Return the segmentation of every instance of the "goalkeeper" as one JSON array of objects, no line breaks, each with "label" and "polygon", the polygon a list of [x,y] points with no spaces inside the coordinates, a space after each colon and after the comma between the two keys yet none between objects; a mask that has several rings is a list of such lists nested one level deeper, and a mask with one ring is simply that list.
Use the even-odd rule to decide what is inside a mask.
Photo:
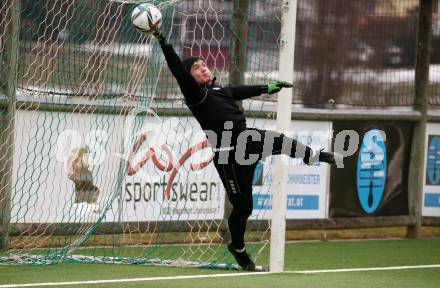
[{"label": "goalkeeper", "polygon": [[[225,188],[233,209],[228,219],[228,224],[231,236],[231,241],[227,248],[244,270],[255,271],[255,265],[246,252],[244,238],[247,220],[253,210],[252,191],[252,182],[255,169],[259,160],[271,155],[286,154],[295,158],[302,158],[306,164],[312,164],[319,161],[335,165],[335,158],[333,153],[315,151],[299,142],[278,132],[247,128],[244,114],[235,101],[249,98],[266,93],[272,94],[278,92],[283,88],[291,88],[292,84],[277,81],[267,85],[222,87],[214,83],[216,79],[211,73],[204,60],[198,57],[191,57],[181,61],[172,46],[168,44],[160,30],[156,30],[153,34],[159,41],[169,68],[176,79],[183,94],[186,104],[205,132],[214,152],[213,162]],[[253,163],[245,163],[244,156],[240,162],[240,156],[253,154],[254,158]],[[251,141],[247,142],[250,136]]]}]

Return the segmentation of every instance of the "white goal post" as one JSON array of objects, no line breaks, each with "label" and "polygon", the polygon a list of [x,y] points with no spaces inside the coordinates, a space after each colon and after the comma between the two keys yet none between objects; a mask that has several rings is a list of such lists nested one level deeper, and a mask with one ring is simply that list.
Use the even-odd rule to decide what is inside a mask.
[{"label": "white goal post", "polygon": [[[288,161],[283,158],[288,158],[287,154],[276,156],[274,171],[274,180],[272,190],[272,208],[271,231],[270,262],[270,272],[280,272],[284,270],[285,237],[286,221],[287,195]],[[279,78],[284,81],[293,82],[293,77],[295,38],[296,22],[297,0],[283,0],[282,10],[280,44]],[[279,94],[277,106],[277,131],[282,132],[286,131],[290,128],[291,116],[292,90],[282,89]]]}]

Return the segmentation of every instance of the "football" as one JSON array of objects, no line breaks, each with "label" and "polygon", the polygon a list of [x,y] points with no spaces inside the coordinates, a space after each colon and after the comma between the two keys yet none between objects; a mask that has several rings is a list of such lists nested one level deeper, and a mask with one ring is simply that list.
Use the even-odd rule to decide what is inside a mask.
[{"label": "football", "polygon": [[162,14],[158,8],[154,4],[145,3],[139,5],[135,7],[131,15],[131,20],[132,24],[139,32],[146,33],[150,33],[157,29],[161,27],[162,21]]}]

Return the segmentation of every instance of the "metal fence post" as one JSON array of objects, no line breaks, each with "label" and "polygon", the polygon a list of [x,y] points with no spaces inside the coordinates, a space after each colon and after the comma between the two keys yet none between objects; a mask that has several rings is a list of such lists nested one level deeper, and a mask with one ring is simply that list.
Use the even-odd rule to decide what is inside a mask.
[{"label": "metal fence post", "polygon": [[19,43],[20,7],[20,0],[10,0],[11,4],[6,12],[5,19],[6,26],[4,38],[5,39],[3,60],[5,69],[7,69],[6,74],[5,93],[8,98],[8,102],[6,112],[2,120],[0,139],[0,162],[2,166],[0,170],[0,224],[2,228],[2,235],[0,243],[0,250],[4,250],[8,249],[9,239],[9,230],[11,203],[12,175],[15,117],[15,109],[18,65]]},{"label": "metal fence post", "polygon": [[416,220],[416,224],[407,227],[407,238],[416,238],[420,236],[420,231],[422,220],[421,211],[424,175],[423,174],[425,162],[425,144],[428,103],[429,73],[429,68],[431,48],[431,34],[433,7],[434,0],[420,0],[417,40],[416,55],[415,80],[415,109],[421,113],[421,120],[415,124],[414,130],[414,134],[412,142],[409,176],[409,193],[408,197],[409,205],[409,212]]}]

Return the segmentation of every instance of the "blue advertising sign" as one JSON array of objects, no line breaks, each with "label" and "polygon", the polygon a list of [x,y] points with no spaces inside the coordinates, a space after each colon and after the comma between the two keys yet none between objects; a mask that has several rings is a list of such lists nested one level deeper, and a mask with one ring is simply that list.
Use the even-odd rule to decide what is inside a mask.
[{"label": "blue advertising sign", "polygon": [[357,195],[362,208],[368,214],[374,213],[379,206],[381,202],[385,188],[387,164],[386,150],[384,132],[379,130],[370,130],[365,135],[359,151],[357,165]]},{"label": "blue advertising sign", "polygon": [[434,135],[429,135],[428,140],[428,149],[427,154],[426,185],[440,185],[440,136]]}]

